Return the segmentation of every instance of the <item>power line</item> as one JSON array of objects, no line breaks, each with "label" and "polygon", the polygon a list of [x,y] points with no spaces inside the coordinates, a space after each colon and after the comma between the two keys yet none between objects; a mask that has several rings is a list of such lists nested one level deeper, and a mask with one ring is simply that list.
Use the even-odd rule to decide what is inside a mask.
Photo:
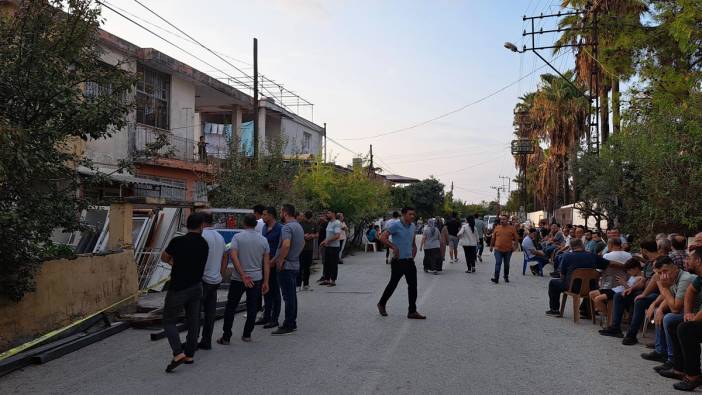
[{"label": "power line", "polygon": [[[480,103],[506,90],[540,70],[548,66],[546,65],[542,65],[529,73],[489,94],[458,108],[421,122],[414,124],[410,126],[370,136],[352,138],[338,139],[344,141],[350,141],[367,140],[385,136],[399,133],[420,127],[464,110],[472,106]],[[552,59],[557,59],[564,54],[560,54]]]}]

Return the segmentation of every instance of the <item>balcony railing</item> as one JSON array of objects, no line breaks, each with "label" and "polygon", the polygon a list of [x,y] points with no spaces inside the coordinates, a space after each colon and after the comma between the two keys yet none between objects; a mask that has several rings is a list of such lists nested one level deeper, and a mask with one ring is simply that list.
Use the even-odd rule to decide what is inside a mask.
[{"label": "balcony railing", "polygon": [[142,125],[138,125],[129,131],[129,139],[130,153],[136,158],[142,157],[150,159],[157,158],[164,158],[173,159],[191,162],[199,159],[196,157],[197,149],[196,142],[193,140],[173,135],[168,131],[154,128]]}]

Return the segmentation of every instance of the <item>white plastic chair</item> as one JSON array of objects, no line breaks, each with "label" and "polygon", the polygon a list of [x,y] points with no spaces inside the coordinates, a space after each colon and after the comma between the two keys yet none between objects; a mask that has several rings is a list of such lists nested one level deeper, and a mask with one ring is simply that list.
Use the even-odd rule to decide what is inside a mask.
[{"label": "white plastic chair", "polygon": [[377,247],[376,243],[371,243],[368,239],[368,238],[366,234],[363,234],[363,241],[365,249],[365,252],[368,252],[368,249],[370,245],[373,250],[373,252],[377,252]]}]

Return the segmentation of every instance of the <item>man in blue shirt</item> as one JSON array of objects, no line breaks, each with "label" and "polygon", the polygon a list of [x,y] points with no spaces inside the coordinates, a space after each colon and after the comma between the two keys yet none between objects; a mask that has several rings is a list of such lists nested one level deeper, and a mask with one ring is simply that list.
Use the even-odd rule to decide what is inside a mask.
[{"label": "man in blue shirt", "polygon": [[[408,288],[409,309],[407,317],[411,319],[426,319],[426,317],[418,313],[416,308],[417,290],[417,273],[414,260],[417,250],[415,236],[415,228],[414,221],[416,214],[414,208],[406,207],[401,210],[402,215],[400,220],[393,223],[385,230],[381,236],[381,240],[387,247],[393,251],[393,256],[391,264],[391,278],[377,306],[379,312],[381,316],[388,316],[385,307],[387,302],[392,295],[403,275],[406,280]],[[392,236],[392,241],[389,240],[390,236]]]},{"label": "man in blue shirt", "polygon": [[274,274],[269,277],[269,292],[264,295],[264,299],[265,305],[263,318],[255,322],[258,325],[263,325],[263,328],[268,329],[278,327],[279,323],[278,321],[281,309],[281,294],[278,281],[278,276],[276,275],[274,263],[280,241],[282,229],[282,225],[277,220],[277,210],[273,207],[267,207],[263,212],[263,218],[265,225],[262,230],[262,234],[268,241],[270,253],[270,272]]},{"label": "man in blue shirt", "polygon": [[[549,310],[545,313],[550,316],[560,316],[560,295],[568,289],[573,271],[583,268],[605,270],[609,262],[603,258],[589,253],[584,250],[584,245],[581,239],[577,238],[572,238],[569,244],[572,252],[564,254],[561,263],[560,278],[551,280],[549,283],[548,297],[549,295]],[[593,289],[597,287],[597,284],[589,286]],[[580,314],[577,311],[573,314]]]}]

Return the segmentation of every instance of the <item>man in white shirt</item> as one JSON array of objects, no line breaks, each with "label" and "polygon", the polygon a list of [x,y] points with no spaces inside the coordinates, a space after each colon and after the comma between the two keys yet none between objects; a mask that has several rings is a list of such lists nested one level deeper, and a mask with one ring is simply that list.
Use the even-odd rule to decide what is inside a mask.
[{"label": "man in white shirt", "polygon": [[257,204],[252,208],[254,212],[254,216],[256,217],[257,223],[254,230],[260,234],[262,234],[265,223],[263,220],[262,215],[263,217],[263,211],[265,210],[265,206],[261,205],[262,204]]},{"label": "man in white shirt", "polygon": [[212,214],[208,212],[202,212],[204,228],[202,232],[202,236],[207,243],[209,248],[207,261],[202,279],[203,293],[202,305],[205,315],[202,331],[201,339],[197,347],[204,350],[211,350],[211,340],[215,321],[217,297],[217,291],[222,280],[222,272],[227,267],[228,260],[225,250],[225,242],[223,236],[218,232],[212,228],[213,220]]}]

